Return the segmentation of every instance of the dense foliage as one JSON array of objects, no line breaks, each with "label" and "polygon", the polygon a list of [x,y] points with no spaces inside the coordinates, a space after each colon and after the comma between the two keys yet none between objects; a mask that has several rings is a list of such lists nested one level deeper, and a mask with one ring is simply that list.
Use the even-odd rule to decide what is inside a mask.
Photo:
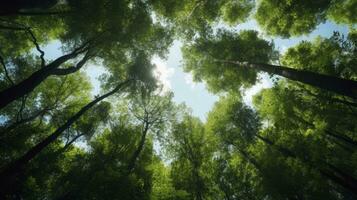
[{"label": "dense foliage", "polygon": [[[112,199],[193,200],[330,199],[350,200],[357,198],[357,33],[354,29],[357,21],[357,1],[353,0],[255,0],[146,0],[35,0],[4,0],[0,10],[0,199]],[[192,74],[194,79],[205,83],[209,90],[220,96],[204,122],[192,115],[190,109],[173,101],[173,93],[164,89],[154,72],[153,57],[165,58],[174,39],[182,41],[183,69]],[[304,41],[282,53],[276,50],[274,43],[265,39],[264,35],[290,37],[309,33],[326,20],[349,26],[348,36],[336,32],[328,38],[317,37],[312,41]],[[273,87],[262,90],[254,96],[252,105],[244,104],[243,92],[257,83],[262,73],[268,73],[273,81]],[[94,95],[92,83],[87,73],[94,69],[99,65],[106,71],[100,77],[100,91]],[[257,21],[263,33],[253,30],[236,31],[234,27],[253,19]]]}]

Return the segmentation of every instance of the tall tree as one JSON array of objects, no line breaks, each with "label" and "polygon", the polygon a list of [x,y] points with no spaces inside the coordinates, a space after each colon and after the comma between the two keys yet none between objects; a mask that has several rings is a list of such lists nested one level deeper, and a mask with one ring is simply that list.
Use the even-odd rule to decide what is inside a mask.
[{"label": "tall tree", "polygon": [[57,178],[54,184],[51,188],[48,197],[52,199],[86,199],[90,198],[103,199],[111,199],[115,198],[126,199],[149,199],[152,179],[152,171],[150,166],[154,159],[152,143],[149,138],[146,144],[146,148],[141,153],[141,157],[137,160],[138,164],[130,176],[124,178],[126,164],[131,155],[137,148],[135,144],[140,140],[140,129],[128,120],[121,119],[121,121],[112,121],[112,125],[102,130],[102,132],[94,137],[88,144],[90,151],[77,155],[77,157],[71,161],[68,161],[66,171]]},{"label": "tall tree", "polygon": [[[13,161],[4,168],[1,173],[2,180],[1,185],[3,186],[1,192],[2,195],[6,195],[12,188],[11,188],[15,182],[17,177],[21,172],[26,165],[45,148],[55,141],[59,137],[63,134],[63,132],[76,122],[82,115],[98,103],[104,99],[109,97],[117,93],[129,85],[133,82],[148,83],[152,83],[150,77],[151,71],[153,66],[143,55],[132,62],[131,67],[128,67],[127,72],[128,73],[121,75],[127,78],[121,82],[117,83],[117,85],[108,92],[96,98],[92,101],[87,104],[57,128],[57,129],[44,139],[29,150],[23,155]],[[142,70],[141,74],[133,74],[132,70],[136,68],[140,68]]]},{"label": "tall tree", "polygon": [[157,16],[167,23],[169,23],[175,31],[178,36],[189,41],[198,35],[204,37],[210,34],[221,20],[233,26],[246,21],[254,7],[254,1],[250,0],[223,0],[219,1],[199,0],[192,1],[188,0],[183,0],[179,2],[170,0],[171,1],[166,1],[150,0],[150,5],[151,3]]},{"label": "tall tree", "polygon": [[[185,71],[192,72],[195,80],[205,80],[212,91],[232,90],[238,91],[241,86],[248,87],[254,84],[257,79],[257,72],[266,72],[272,75],[277,75],[282,76],[288,79],[311,85],[346,96],[357,99],[357,83],[356,81],[321,73],[316,73],[312,71],[308,70],[311,63],[305,63],[297,69],[294,66],[288,67],[270,64],[268,63],[276,59],[276,54],[271,43],[258,37],[258,33],[254,31],[243,31],[238,34],[219,30],[217,34],[212,36],[209,40],[202,38],[197,39],[194,43],[188,45],[183,48]],[[339,56],[343,57],[344,54],[342,50]],[[349,55],[354,56],[354,51]]]},{"label": "tall tree", "polygon": [[[294,135],[290,133],[283,135],[275,129],[275,133],[272,133],[270,127],[260,130],[259,119],[255,113],[249,108],[243,105],[239,100],[239,98],[230,96],[230,97],[223,99],[217,104],[208,121],[209,129],[219,136],[223,142],[233,145],[239,151],[241,155],[255,166],[261,174],[264,183],[265,181],[269,182],[278,178],[276,177],[271,177],[266,161],[263,159],[271,159],[268,157],[259,158],[260,155],[256,156],[254,152],[261,151],[254,143],[257,139],[269,148],[277,152],[282,156],[282,160],[294,159],[298,163],[308,170],[330,180],[335,184],[348,190],[352,193],[354,192],[355,182],[353,175],[343,170],[339,169],[327,160],[323,160],[324,154],[321,150],[318,158],[313,158],[313,152],[305,151],[301,149],[302,142],[306,145],[317,145],[318,141],[309,142],[307,138],[299,135]],[[289,191],[286,195],[299,196],[303,196],[307,193],[312,193],[314,192],[321,193],[324,189],[308,192],[305,191],[309,189],[303,186],[299,186],[292,182]],[[277,195],[284,195],[283,185],[281,189]],[[277,162],[275,167],[279,167],[281,161],[273,161]],[[297,145],[296,141],[298,137],[301,142]],[[300,147],[291,149],[290,147],[296,145]],[[292,170],[300,171],[293,166]],[[249,154],[253,154],[252,158],[248,158]],[[277,141],[277,137],[283,139]],[[298,190],[306,192],[299,193]],[[295,189],[297,193],[293,193]],[[310,177],[303,177],[307,179]],[[282,123],[280,120],[278,123]]]},{"label": "tall tree", "polygon": [[174,188],[187,191],[190,195],[190,199],[200,200],[213,198],[218,196],[215,190],[213,179],[209,176],[212,176],[212,163],[210,160],[213,154],[214,148],[215,147],[214,138],[207,135],[205,133],[203,125],[199,120],[190,116],[186,113],[184,113],[181,120],[174,124],[170,134],[166,141],[166,147],[170,158],[173,158],[171,175],[174,182]]},{"label": "tall tree", "polygon": [[[137,2],[132,4],[128,2],[102,1],[94,2],[89,3],[85,1],[68,1],[67,5],[76,11],[67,14],[63,16],[63,23],[61,32],[57,34],[55,39],[61,40],[65,54],[49,62],[45,58],[45,53],[41,48],[38,37],[32,32],[32,28],[26,24],[17,24],[16,19],[9,22],[16,25],[15,31],[23,31],[29,34],[39,54],[40,65],[31,75],[9,87],[3,89],[0,93],[1,102],[0,109],[30,92],[50,76],[61,76],[71,74],[79,70],[90,60],[94,61],[101,59],[108,63],[112,59],[117,59],[123,61],[128,61],[130,53],[139,49],[154,54],[162,55],[166,50],[171,41],[171,35],[170,31],[165,31],[165,27],[158,23],[154,23],[152,19],[149,5],[144,3]],[[64,66],[66,62],[72,61],[77,60],[72,66]],[[82,19],[88,23],[82,23]],[[21,69],[22,66],[16,66]],[[4,60],[7,60],[5,56]]]},{"label": "tall tree", "polygon": [[335,0],[311,1],[304,1],[294,0],[290,1],[262,0],[258,2],[255,18],[260,26],[269,34],[287,37],[305,34],[312,32],[316,27],[318,25],[329,19],[339,23],[352,25],[357,22],[357,16],[354,11],[357,5],[355,1],[351,0],[333,1]]},{"label": "tall tree", "polygon": [[145,142],[149,133],[160,135],[160,132],[164,131],[166,127],[169,127],[169,123],[172,119],[173,113],[173,109],[172,100],[173,94],[168,92],[162,96],[159,96],[160,88],[152,87],[147,85],[140,88],[138,94],[134,94],[132,101],[128,104],[124,105],[129,108],[131,115],[142,125],[141,132],[141,137],[138,144],[137,143],[137,148],[131,156],[128,162],[127,167],[127,174],[129,174],[133,171],[136,166],[136,163],[140,155],[144,148]]}]

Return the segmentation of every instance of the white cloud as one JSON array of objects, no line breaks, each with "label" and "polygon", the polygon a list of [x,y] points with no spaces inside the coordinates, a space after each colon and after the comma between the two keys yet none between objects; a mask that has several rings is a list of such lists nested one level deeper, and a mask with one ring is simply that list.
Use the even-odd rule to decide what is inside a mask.
[{"label": "white cloud", "polygon": [[197,83],[193,81],[193,79],[192,74],[188,73],[186,75],[185,73],[184,80],[185,78],[185,83],[191,87],[191,89],[195,88],[197,84]]},{"label": "white cloud", "polygon": [[170,91],[172,88],[170,78],[174,75],[175,71],[175,69],[171,67],[168,67],[166,63],[160,59],[158,58],[154,58],[152,61],[153,64],[155,64],[154,75],[163,86],[163,92]]}]

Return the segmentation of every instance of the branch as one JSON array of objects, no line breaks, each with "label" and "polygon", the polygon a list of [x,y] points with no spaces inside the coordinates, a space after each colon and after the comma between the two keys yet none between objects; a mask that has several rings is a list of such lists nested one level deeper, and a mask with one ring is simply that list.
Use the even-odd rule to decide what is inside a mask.
[{"label": "branch", "polygon": [[[10,23],[15,24],[19,27],[0,25],[0,29],[12,30],[17,31],[24,31],[28,33],[30,35],[31,39],[31,40],[35,46],[37,51],[40,53],[41,63],[41,67],[44,67],[45,65],[44,52],[40,47],[38,43],[37,39],[34,34],[30,27],[29,27],[25,25],[14,22],[10,22]],[[8,21],[4,20],[0,20],[8,23],[9,23]]]},{"label": "branch", "polygon": [[144,118],[143,120],[144,117],[137,114],[137,112],[135,110],[134,111],[132,107],[128,106],[128,110],[133,114],[136,119],[142,122],[144,122]]},{"label": "branch", "polygon": [[65,151],[79,138],[85,135],[85,133],[81,133],[77,134],[74,138],[73,137],[70,141],[69,138],[65,145],[60,151],[60,152],[64,152]]},{"label": "branch", "polygon": [[51,15],[62,15],[72,13],[72,11],[68,10],[64,11],[57,11],[41,12],[33,12],[25,11],[27,12],[22,11],[18,11],[16,14],[16,15],[29,16],[34,16],[38,15],[36,16]]},{"label": "branch", "polygon": [[195,11],[198,7],[205,4],[207,2],[204,0],[197,2],[189,14],[186,19],[187,21],[190,20],[191,17]]},{"label": "branch", "polygon": [[6,77],[11,84],[12,85],[14,85],[14,83],[10,77],[8,72],[7,69],[6,65],[2,56],[0,54],[0,60],[1,64],[3,67],[5,74]]},{"label": "branch", "polygon": [[34,34],[30,28],[28,26],[26,29],[26,32],[28,32],[31,38],[31,39],[37,50],[40,54],[41,64],[41,68],[45,66],[44,52],[40,47]]},{"label": "branch", "polygon": [[51,74],[56,75],[67,75],[75,72],[81,69],[84,65],[92,56],[91,56],[88,51],[85,56],[75,65],[77,66],[73,66],[66,68],[60,68],[52,70]]},{"label": "branch", "polygon": [[[90,41],[87,41],[80,46],[75,49],[70,53],[63,55],[59,57],[47,65],[45,68],[47,68],[50,70],[50,74],[56,75],[56,71],[60,66],[61,65],[71,59],[75,58],[80,54],[86,51],[89,51],[91,47],[90,45]],[[60,73],[62,72],[57,72]],[[64,75],[66,75],[65,73]]]},{"label": "branch", "polygon": [[19,121],[23,119],[22,114],[24,107],[25,109],[27,98],[28,96],[26,95],[22,97],[22,101],[21,106],[18,112],[16,117],[16,121]]},{"label": "branch", "polygon": [[0,135],[2,136],[3,135],[6,133],[8,133],[17,127],[22,124],[24,124],[33,120],[40,116],[42,116],[53,109],[54,108],[49,107],[47,108],[45,108],[36,112],[32,115],[26,118],[23,118],[6,127],[2,130]]},{"label": "branch", "polygon": [[14,27],[10,26],[0,25],[0,29],[8,30],[19,31],[23,31],[24,29],[25,28],[19,27]]}]

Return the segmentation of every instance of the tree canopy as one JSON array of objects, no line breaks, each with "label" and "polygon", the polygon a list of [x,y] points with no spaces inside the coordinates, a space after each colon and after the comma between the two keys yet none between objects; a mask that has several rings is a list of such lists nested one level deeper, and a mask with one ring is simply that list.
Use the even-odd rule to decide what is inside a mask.
[{"label": "tree canopy", "polygon": [[[327,0],[323,1],[289,0],[181,0],[92,0],[5,0],[0,11],[0,199],[72,199],[225,200],[326,199],[349,200],[357,198],[357,30],[357,0]],[[166,58],[174,41],[182,43],[182,69],[193,76],[194,81],[203,82],[210,91],[219,97],[204,121],[194,116],[191,109],[174,98],[174,93],[163,86],[153,59]],[[273,41],[276,37],[289,38],[308,34],[327,21],[348,27],[348,33],[335,32],[327,37],[318,36],[311,40],[302,41],[282,52]],[[272,86],[256,91],[251,104],[246,101],[246,92],[258,83],[263,74],[267,76]],[[255,21],[260,26],[253,30],[240,30],[242,23]],[[99,68],[103,69],[103,74],[97,74],[98,84],[89,75]]]}]

